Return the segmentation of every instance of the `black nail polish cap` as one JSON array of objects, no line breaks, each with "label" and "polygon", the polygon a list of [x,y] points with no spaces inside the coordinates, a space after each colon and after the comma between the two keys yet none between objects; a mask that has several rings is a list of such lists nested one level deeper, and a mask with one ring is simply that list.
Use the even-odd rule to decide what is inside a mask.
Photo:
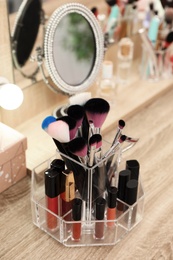
[{"label": "black nail polish cap", "polygon": [[48,169],[47,169],[44,174],[45,178],[45,193],[48,197],[52,198],[57,197],[60,193],[60,174],[56,169],[52,168]]},{"label": "black nail polish cap", "polygon": [[81,209],[82,205],[82,200],[78,198],[76,198],[73,200],[72,213],[72,217],[74,221],[80,221],[81,219],[81,211],[82,213]]},{"label": "black nail polish cap", "polygon": [[124,201],[125,197],[126,183],[130,180],[131,176],[131,171],[127,169],[125,170],[120,171],[119,175],[118,188],[118,192],[117,196],[120,200]]},{"label": "black nail polish cap", "polygon": [[96,201],[96,219],[99,220],[103,220],[104,218],[105,209],[106,201],[104,198],[98,198]]},{"label": "black nail polish cap", "polygon": [[110,188],[109,186],[108,193],[108,199],[107,203],[109,208],[115,208],[116,207],[117,193],[118,189],[116,187],[112,186]]},{"label": "black nail polish cap", "polygon": [[126,161],[126,169],[130,170],[131,172],[131,179],[135,179],[138,180],[139,176],[140,165],[138,161],[134,159],[132,160],[130,160]]},{"label": "black nail polish cap", "polygon": [[133,179],[132,179],[128,181],[126,185],[126,188],[125,201],[127,204],[132,205],[136,202],[137,198],[138,182],[137,180]]}]

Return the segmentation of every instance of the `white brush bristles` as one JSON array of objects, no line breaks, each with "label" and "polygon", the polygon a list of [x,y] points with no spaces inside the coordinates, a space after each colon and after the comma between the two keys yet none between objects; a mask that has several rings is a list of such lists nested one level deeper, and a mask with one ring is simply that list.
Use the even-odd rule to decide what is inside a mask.
[{"label": "white brush bristles", "polygon": [[56,121],[50,124],[49,125],[47,129],[47,133],[53,138],[57,140],[62,143],[66,143],[70,141],[70,134],[69,127],[67,123],[61,120],[57,120],[59,121]]},{"label": "white brush bristles", "polygon": [[91,100],[91,92],[81,92],[83,93],[79,93],[70,97],[69,100],[69,104],[72,105],[77,104],[83,106],[90,98]]}]

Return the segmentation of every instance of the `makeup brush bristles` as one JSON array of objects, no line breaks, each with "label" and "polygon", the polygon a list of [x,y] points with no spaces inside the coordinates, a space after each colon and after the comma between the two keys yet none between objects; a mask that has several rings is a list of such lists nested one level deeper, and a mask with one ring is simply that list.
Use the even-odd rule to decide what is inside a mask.
[{"label": "makeup brush bristles", "polygon": [[80,161],[85,164],[87,163],[87,158],[88,148],[86,140],[82,137],[78,137],[72,140],[68,143],[68,148],[71,153],[79,157]]},{"label": "makeup brush bristles", "polygon": [[92,98],[85,103],[84,107],[85,111],[88,121],[88,122],[91,121],[93,122],[95,128],[101,128],[105,120],[110,109],[110,107],[109,103],[105,100],[101,98]]}]

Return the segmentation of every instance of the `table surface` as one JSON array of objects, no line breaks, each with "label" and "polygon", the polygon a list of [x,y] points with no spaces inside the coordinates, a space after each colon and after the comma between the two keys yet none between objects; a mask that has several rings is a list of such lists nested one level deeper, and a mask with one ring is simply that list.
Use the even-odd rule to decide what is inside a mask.
[{"label": "table surface", "polygon": [[[124,260],[136,259],[143,260],[169,260],[173,259],[173,235],[172,230],[173,226],[172,222],[173,210],[173,173],[172,175],[173,163],[172,157],[173,151],[173,141],[172,137],[173,127],[173,107],[172,103],[173,99],[173,89],[161,96],[153,103],[149,105],[128,119],[123,133],[135,137],[141,137],[136,146],[124,154],[124,159],[136,159],[140,162],[141,168],[141,175],[145,192],[145,208],[142,222],[129,233],[124,239],[114,246],[91,247],[69,248],[62,245],[50,237],[38,228],[32,224],[30,197],[31,180],[29,175],[25,178],[7,190],[0,194],[0,259],[6,260],[33,259],[35,260],[40,259],[54,259],[63,260],[68,259],[75,260],[80,259],[111,260],[115,259]],[[116,131],[113,130],[103,138],[112,140]]]}]

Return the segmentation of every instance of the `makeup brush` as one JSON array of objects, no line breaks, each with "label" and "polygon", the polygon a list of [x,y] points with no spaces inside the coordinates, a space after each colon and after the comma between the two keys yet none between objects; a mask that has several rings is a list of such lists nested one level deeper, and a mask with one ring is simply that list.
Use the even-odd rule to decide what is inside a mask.
[{"label": "makeup brush", "polygon": [[100,161],[102,152],[102,136],[99,134],[95,134],[97,141],[96,139],[96,144],[95,159],[95,163],[98,163]]},{"label": "makeup brush", "polygon": [[100,133],[100,130],[105,120],[110,109],[110,105],[109,104],[105,99],[99,98],[92,98],[85,103],[84,107],[86,115],[88,122],[92,121],[94,125],[95,129],[95,133]]},{"label": "makeup brush", "polygon": [[125,127],[125,121],[121,119],[118,121],[118,124],[117,131],[111,146],[112,146],[116,143],[120,136],[123,128]]},{"label": "makeup brush", "polygon": [[74,95],[70,97],[69,98],[69,104],[72,105],[77,104],[83,106],[91,97],[91,92],[81,92],[83,93],[79,93]]},{"label": "makeup brush", "polygon": [[88,156],[87,155],[88,149],[86,140],[82,137],[78,137],[72,140],[68,143],[68,148],[70,152],[78,157],[82,164],[87,165],[88,160]]},{"label": "makeup brush", "polygon": [[95,155],[97,144],[97,135],[95,134],[91,136],[89,140],[89,157],[88,164],[91,168],[92,167],[94,163]]},{"label": "makeup brush", "polygon": [[136,144],[139,140],[139,138],[134,138],[126,136],[126,140],[125,141],[129,143],[129,144],[122,149],[122,153],[123,153],[128,150]]},{"label": "makeup brush", "polygon": [[56,118],[53,116],[48,116],[42,121],[42,125],[41,126],[43,130],[47,131],[48,126],[51,122],[52,123],[56,121]]},{"label": "makeup brush", "polygon": [[63,121],[68,124],[69,127],[70,139],[71,140],[75,138],[77,133],[77,123],[75,119],[69,116],[63,116],[58,118],[57,117],[57,121]]},{"label": "makeup brush", "polygon": [[76,131],[78,131],[77,136],[82,136],[82,132],[81,128],[85,113],[83,106],[76,104],[77,105],[72,105],[68,107],[67,111],[67,115],[70,117],[75,119],[76,121],[76,126],[78,130]]},{"label": "makeup brush", "polygon": [[112,146],[111,147],[102,157],[102,160],[109,157],[109,156],[114,154],[118,146],[126,140],[126,135],[121,135],[121,136],[117,142]]},{"label": "makeup brush", "polygon": [[60,142],[65,143],[70,141],[69,129],[69,125],[65,122],[61,120],[52,122],[47,125],[47,128],[46,126],[46,122],[48,122],[47,118],[43,120],[42,125],[42,129],[46,131],[51,137],[59,141]]},{"label": "makeup brush", "polygon": [[[54,122],[49,124],[47,128],[43,127],[47,124],[43,123],[45,124],[42,123],[43,128],[52,138],[58,150],[68,169],[73,171],[75,179],[76,187],[81,195],[82,197],[83,191],[83,187],[85,180],[85,170],[82,166],[77,163],[80,162],[78,157],[72,154],[68,149],[68,143],[70,140],[69,126],[66,122],[59,119]],[[70,157],[74,160],[77,162],[71,161]]]}]

